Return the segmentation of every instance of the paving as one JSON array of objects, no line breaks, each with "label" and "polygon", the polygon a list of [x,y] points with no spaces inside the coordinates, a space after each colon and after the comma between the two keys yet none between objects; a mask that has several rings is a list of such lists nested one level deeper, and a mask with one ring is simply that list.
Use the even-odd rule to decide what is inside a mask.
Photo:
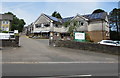
[{"label": "paving", "polygon": [[49,41],[48,39],[31,39],[25,36],[21,36],[20,39],[20,43],[21,47],[8,48],[7,46],[7,48],[3,48],[2,53],[2,60],[4,63],[11,62],[17,62],[22,63],[26,62],[30,63],[34,62],[38,63],[43,62],[74,62],[95,63],[93,62],[100,63],[117,63],[118,61],[118,56],[114,55],[113,55],[102,53],[90,51],[80,50],[72,49],[60,47],[52,47],[48,45]]},{"label": "paving", "polygon": [[72,76],[72,77],[76,76],[80,77],[81,76],[118,76],[118,56],[114,55],[107,54],[103,53],[96,52],[83,50],[79,50],[67,48],[59,47],[52,47],[48,45],[49,41],[48,39],[31,39],[25,36],[21,36],[20,39],[20,43],[21,47],[17,47],[11,48],[10,47],[4,48],[0,51],[2,51],[2,75],[5,76],[31,76],[50,77],[54,78],[51,76],[67,76],[65,77]]}]

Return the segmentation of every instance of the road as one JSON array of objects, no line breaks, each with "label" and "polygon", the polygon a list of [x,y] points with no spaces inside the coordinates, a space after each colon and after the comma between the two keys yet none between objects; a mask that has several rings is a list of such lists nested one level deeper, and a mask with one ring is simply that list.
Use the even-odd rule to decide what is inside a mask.
[{"label": "road", "polygon": [[116,55],[112,55],[108,54],[94,52],[90,51],[78,50],[65,48],[59,47],[50,47],[48,44],[48,40],[46,39],[32,39],[25,37],[27,36],[22,36],[20,39],[20,43],[21,47],[17,48],[3,48],[2,53],[2,62],[3,62],[2,66],[3,76],[43,76],[68,75],[83,75],[102,76],[117,76],[118,74],[118,58]]}]

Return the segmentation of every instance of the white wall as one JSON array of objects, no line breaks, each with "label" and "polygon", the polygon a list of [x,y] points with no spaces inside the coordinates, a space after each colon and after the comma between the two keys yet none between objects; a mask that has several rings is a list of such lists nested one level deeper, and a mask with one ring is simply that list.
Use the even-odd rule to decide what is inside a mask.
[{"label": "white wall", "polygon": [[88,31],[101,31],[102,30],[110,32],[109,31],[109,25],[105,22],[104,21],[102,26],[102,21],[92,21],[94,22],[90,22],[90,24],[88,26]]}]

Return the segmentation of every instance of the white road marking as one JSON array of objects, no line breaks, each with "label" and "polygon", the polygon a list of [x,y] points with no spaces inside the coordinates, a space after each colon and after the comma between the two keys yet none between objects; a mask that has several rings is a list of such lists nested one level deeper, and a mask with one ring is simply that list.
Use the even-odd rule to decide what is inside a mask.
[{"label": "white road marking", "polygon": [[93,76],[91,75],[72,75],[68,76],[58,76],[61,77],[84,77]]},{"label": "white road marking", "polygon": [[109,62],[105,62],[93,61],[85,61],[81,62],[0,62],[0,64],[71,64],[84,63],[119,63],[117,62],[111,62],[113,61]]}]

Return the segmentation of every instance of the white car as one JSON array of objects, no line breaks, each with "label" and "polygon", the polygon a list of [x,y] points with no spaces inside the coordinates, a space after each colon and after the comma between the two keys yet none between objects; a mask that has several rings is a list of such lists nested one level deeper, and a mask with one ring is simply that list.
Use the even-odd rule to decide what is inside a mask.
[{"label": "white car", "polygon": [[117,46],[120,46],[120,45],[117,41],[109,40],[103,40],[97,43],[105,45]]},{"label": "white car", "polygon": [[117,46],[120,46],[120,41],[113,41],[117,43]]}]

